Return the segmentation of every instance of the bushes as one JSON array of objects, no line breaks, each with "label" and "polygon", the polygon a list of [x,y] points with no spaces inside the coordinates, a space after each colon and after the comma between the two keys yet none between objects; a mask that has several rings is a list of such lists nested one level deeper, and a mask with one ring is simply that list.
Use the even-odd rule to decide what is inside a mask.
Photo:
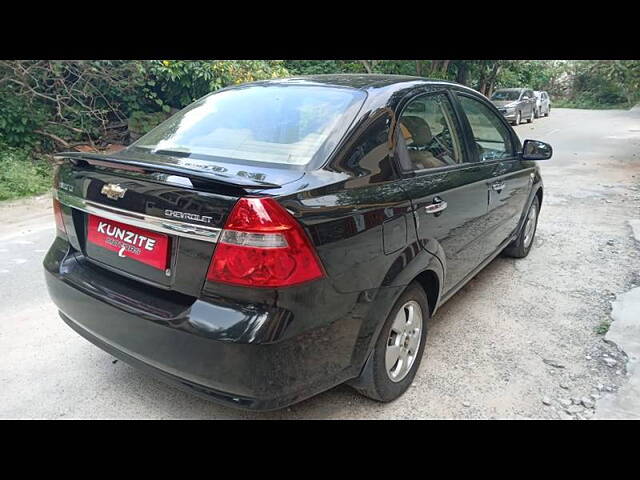
[{"label": "bushes", "polygon": [[640,100],[640,62],[624,60],[608,60],[604,61],[578,61],[570,62],[568,66],[568,72],[571,83],[567,93],[561,100],[555,102],[556,106],[563,106],[573,108],[627,108],[632,107],[634,103]]},{"label": "bushes", "polygon": [[89,143],[98,147],[110,143],[127,143],[131,140],[127,128],[130,118],[137,112],[148,114],[162,112],[166,114],[175,109],[180,109],[209,92],[234,84],[289,75],[283,61],[221,61],[217,60],[187,61],[156,60],[152,61],[31,61],[0,61],[0,141],[13,146],[36,146],[44,150],[67,150],[79,143]]},{"label": "bushes", "polygon": [[291,75],[312,75],[325,74],[348,73],[366,73],[364,66],[358,60],[286,60],[284,65]]},{"label": "bushes", "polygon": [[595,100],[591,97],[587,96],[579,96],[581,97],[567,99],[563,98],[558,98],[553,100],[552,106],[556,108],[567,108],[599,110],[610,109],[625,109],[629,106],[626,101],[608,103],[604,103],[599,100]]},{"label": "bushes", "polygon": [[237,61],[178,61],[164,60],[156,61],[140,62],[145,70],[145,78],[143,89],[147,99],[167,112],[172,108],[180,109],[208,93],[230,85],[265,79],[290,76],[282,61],[253,61],[249,60]]},{"label": "bushes", "polygon": [[24,98],[16,95],[12,85],[7,85],[0,89],[0,140],[6,144],[12,146],[34,146],[42,139],[35,131],[42,125],[46,118],[47,114],[41,109],[35,108]]},{"label": "bushes", "polygon": [[51,181],[52,169],[50,163],[45,160],[32,157],[28,148],[18,148],[0,144],[0,200],[8,200],[30,195],[37,195],[45,192],[51,187]]},{"label": "bushes", "polygon": [[[134,61],[30,61],[0,61],[0,86],[6,93],[5,100],[25,107],[29,110],[13,117],[1,114],[5,121],[5,128],[0,134],[0,141],[17,146],[28,146],[38,142],[42,150],[69,149],[75,144],[82,142],[93,143],[99,139],[119,136],[116,127],[126,121],[131,105],[139,96],[138,86],[144,77]],[[8,133],[15,130],[25,117],[30,117],[29,135],[23,135],[22,139],[9,137]]]}]

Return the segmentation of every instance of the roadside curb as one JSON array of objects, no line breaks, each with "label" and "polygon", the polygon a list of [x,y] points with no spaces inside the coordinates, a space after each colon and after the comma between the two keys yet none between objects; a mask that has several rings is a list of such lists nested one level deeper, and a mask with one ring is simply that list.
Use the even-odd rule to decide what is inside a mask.
[{"label": "roadside curb", "polygon": [[[605,340],[615,344],[627,357],[626,372],[627,382],[620,388],[616,394],[611,394],[604,397],[598,402],[594,419],[640,419],[640,370],[639,366],[640,354],[640,287],[635,287],[624,293],[616,295],[616,299],[612,304],[611,316],[613,321],[605,336]],[[634,219],[628,220],[635,241],[640,243],[640,220]]]}]

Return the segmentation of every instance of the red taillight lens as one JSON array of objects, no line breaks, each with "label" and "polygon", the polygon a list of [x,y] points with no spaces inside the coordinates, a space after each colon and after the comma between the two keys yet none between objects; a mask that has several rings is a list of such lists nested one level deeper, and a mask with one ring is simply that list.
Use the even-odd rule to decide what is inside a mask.
[{"label": "red taillight lens", "polygon": [[263,287],[285,287],[313,280],[323,276],[323,270],[312,246],[303,229],[293,217],[276,201],[270,198],[245,198],[239,200],[228,218],[215,250],[207,276],[207,280],[239,285]]},{"label": "red taillight lens", "polygon": [[66,235],[66,231],[63,220],[61,206],[60,202],[54,198],[53,201],[53,209],[56,226],[57,230]]}]

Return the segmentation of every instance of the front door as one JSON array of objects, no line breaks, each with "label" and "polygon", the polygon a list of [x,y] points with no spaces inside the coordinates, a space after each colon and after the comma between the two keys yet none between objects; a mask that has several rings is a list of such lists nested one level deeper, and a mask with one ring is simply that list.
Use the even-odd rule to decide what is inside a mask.
[{"label": "front door", "polygon": [[450,93],[443,91],[417,95],[407,102],[400,115],[396,131],[397,145],[396,157],[403,174],[401,185],[411,200],[418,237],[425,249],[439,258],[444,265],[445,275],[443,290],[445,294],[463,280],[483,259],[478,241],[486,232],[488,208],[487,183],[493,168],[472,160]]},{"label": "front door", "polygon": [[488,233],[483,242],[486,257],[491,255],[515,232],[530,192],[533,178],[533,167],[523,165],[517,154],[519,146],[510,129],[499,114],[492,106],[478,98],[465,94],[458,94],[459,103],[467,119],[477,150],[478,161],[490,169],[490,177],[486,184],[489,202],[486,220]]}]

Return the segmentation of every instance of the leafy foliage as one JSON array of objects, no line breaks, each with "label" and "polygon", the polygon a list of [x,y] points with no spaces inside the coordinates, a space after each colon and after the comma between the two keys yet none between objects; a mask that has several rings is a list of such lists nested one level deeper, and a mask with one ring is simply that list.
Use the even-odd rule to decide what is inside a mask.
[{"label": "leafy foliage", "polygon": [[0,137],[7,145],[16,146],[23,145],[34,146],[40,139],[39,135],[34,132],[46,120],[46,113],[39,109],[33,109],[29,102],[16,94],[12,85],[7,85],[0,88]]},{"label": "leafy foliage", "polygon": [[148,100],[155,103],[164,110],[168,112],[170,108],[182,108],[208,93],[231,85],[267,79],[290,76],[282,61],[255,61],[251,60],[233,61],[176,61],[164,60],[162,61],[150,61],[145,65],[147,78],[143,90]]},{"label": "leafy foliage", "polygon": [[312,75],[325,74],[348,73],[367,73],[362,63],[356,60],[325,60],[321,61],[315,60],[289,60],[284,62],[285,67],[291,75]]},{"label": "leafy foliage", "polygon": [[625,103],[629,108],[640,99],[640,61],[624,60],[593,61],[571,62],[570,69],[573,79],[573,87],[567,98],[568,102],[587,108],[592,107],[618,106]]},{"label": "leafy foliage", "polygon": [[37,159],[33,158],[28,148],[18,148],[0,144],[0,200],[7,200],[17,198],[24,196],[41,194],[48,190],[51,185],[51,179],[52,169],[50,163],[42,159]]},{"label": "leafy foliage", "polygon": [[164,112],[154,112],[134,111],[131,115],[128,121],[128,129],[129,133],[133,138],[137,139],[168,118],[169,114]]}]

